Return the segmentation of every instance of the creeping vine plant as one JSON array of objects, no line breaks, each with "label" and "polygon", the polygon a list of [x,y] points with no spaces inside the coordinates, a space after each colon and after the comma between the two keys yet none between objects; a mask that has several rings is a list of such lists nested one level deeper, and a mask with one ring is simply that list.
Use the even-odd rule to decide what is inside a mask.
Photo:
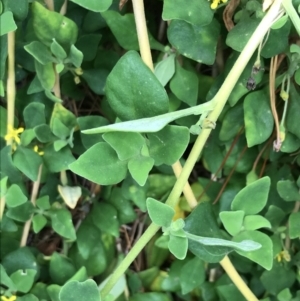
[{"label": "creeping vine plant", "polygon": [[241,0],[219,1],[195,0],[133,1],[105,0],[0,0],[0,74],[1,198],[0,205],[1,237],[0,292],[2,301],[23,300],[27,301],[116,300],[145,301],[149,300],[258,301],[300,301],[300,172],[300,134],[298,122],[300,109],[300,25],[298,0]]}]

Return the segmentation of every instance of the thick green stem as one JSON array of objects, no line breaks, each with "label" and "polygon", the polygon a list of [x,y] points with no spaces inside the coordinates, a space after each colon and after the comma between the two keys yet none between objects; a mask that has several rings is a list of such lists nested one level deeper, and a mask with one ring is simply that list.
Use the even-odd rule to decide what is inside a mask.
[{"label": "thick green stem", "polygon": [[293,5],[291,0],[282,0],[282,6],[283,6],[285,10],[295,27],[299,35],[300,35],[300,20],[299,16],[296,11]]},{"label": "thick green stem", "polygon": [[109,280],[104,287],[101,292],[101,297],[104,298],[110,291],[118,280],[126,271],[130,265],[150,240],[157,232],[160,228],[160,227],[152,223],[146,230],[135,245],[133,247],[127,255],[126,257],[117,268],[110,278]]},{"label": "thick green stem", "polygon": [[[215,107],[208,117],[209,121],[216,122],[225,105],[228,98],[238,79],[261,41],[278,15],[281,4],[281,0],[275,0],[270,9],[257,28],[251,37],[216,95],[213,99]],[[190,174],[211,132],[211,129],[203,129],[197,139],[181,173],[176,182],[165,204],[171,205],[173,207],[176,205]],[[110,279],[104,287],[101,293],[102,297],[105,297],[110,291],[119,278],[121,277],[142,249],[159,229],[160,228],[153,224],[152,223],[112,275]],[[248,300],[257,300],[248,287],[243,293],[245,297],[247,296]],[[223,268],[229,262],[226,259],[222,264]]]}]

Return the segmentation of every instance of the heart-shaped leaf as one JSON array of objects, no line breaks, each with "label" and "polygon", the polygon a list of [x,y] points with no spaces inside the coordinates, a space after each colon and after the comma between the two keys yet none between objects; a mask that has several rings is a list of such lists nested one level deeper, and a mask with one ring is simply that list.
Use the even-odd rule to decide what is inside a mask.
[{"label": "heart-shaped leaf", "polygon": [[147,198],[146,202],[148,211],[148,213],[153,223],[154,223],[159,226],[164,227],[169,227],[171,224],[175,212],[173,208],[167,205],[152,198]]}]

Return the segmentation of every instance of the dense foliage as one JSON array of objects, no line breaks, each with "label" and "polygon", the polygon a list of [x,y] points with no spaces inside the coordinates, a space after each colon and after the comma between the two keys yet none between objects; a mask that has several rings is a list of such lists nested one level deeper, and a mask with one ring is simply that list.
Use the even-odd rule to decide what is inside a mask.
[{"label": "dense foliage", "polygon": [[100,301],[171,301],[175,300],[224,301],[300,301],[300,295],[300,77],[300,1],[221,0],[168,0],[144,1],[86,0],[0,0],[0,83],[1,203],[0,293],[2,301]]}]

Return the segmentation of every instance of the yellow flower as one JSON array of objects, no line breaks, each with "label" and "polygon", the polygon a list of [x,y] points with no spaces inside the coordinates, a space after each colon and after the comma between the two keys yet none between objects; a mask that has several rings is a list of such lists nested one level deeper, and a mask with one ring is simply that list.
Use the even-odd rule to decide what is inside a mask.
[{"label": "yellow flower", "polygon": [[11,140],[11,139],[17,143],[18,144],[20,144],[21,140],[20,142],[19,134],[23,132],[24,130],[24,128],[20,127],[22,128],[15,129],[10,125],[8,125],[8,132],[5,136],[4,139],[7,141]]},{"label": "yellow flower", "polygon": [[281,251],[278,255],[277,253],[276,257],[277,261],[280,262],[283,260],[287,261],[288,263],[291,260],[289,252],[286,250]]},{"label": "yellow flower", "polygon": [[39,151],[38,148],[38,147],[36,144],[33,149],[33,150],[41,156],[45,154],[44,153],[43,151]]},{"label": "yellow flower", "polygon": [[216,9],[221,2],[225,3],[228,1],[226,0],[212,0],[211,9]]},{"label": "yellow flower", "polygon": [[14,301],[18,298],[14,295],[8,298],[5,296],[1,296],[1,300],[4,301]]}]

